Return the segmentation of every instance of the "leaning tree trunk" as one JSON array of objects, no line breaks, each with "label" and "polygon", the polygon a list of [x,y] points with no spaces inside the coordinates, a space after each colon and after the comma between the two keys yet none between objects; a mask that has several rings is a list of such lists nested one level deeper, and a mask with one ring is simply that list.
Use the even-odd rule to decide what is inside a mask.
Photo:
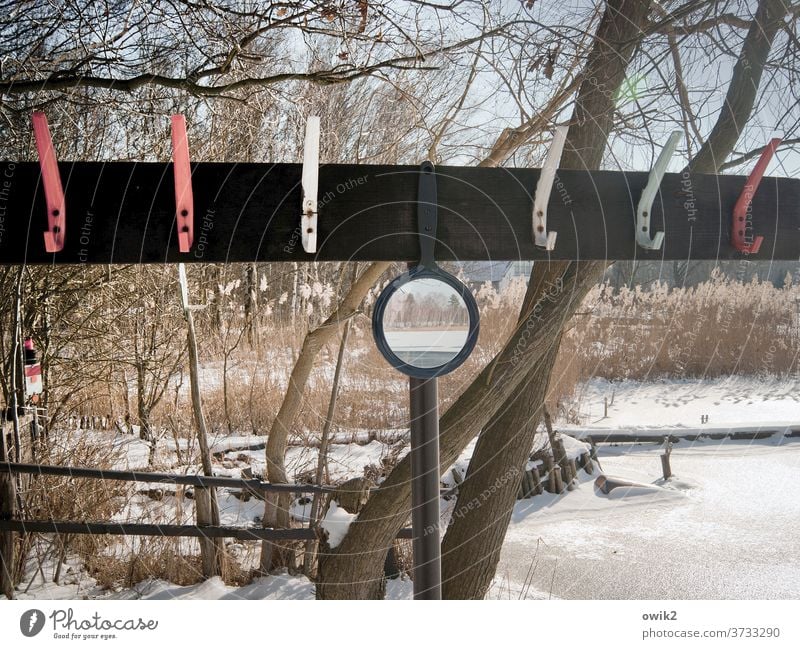
[{"label": "leaning tree trunk", "polygon": [[[450,466],[469,442],[490,422],[496,410],[516,391],[528,372],[545,355],[548,344],[559,336],[564,314],[571,314],[594,283],[605,263],[592,261],[569,266],[558,289],[551,291],[552,298],[538,303],[508,340],[503,349],[466,389],[440,419],[440,466],[443,470]],[[404,525],[410,514],[410,458],[407,454],[395,467],[350,526],[346,537],[335,549],[320,553],[316,594],[319,599],[374,599],[380,597],[385,558],[399,529]]]},{"label": "leaning tree trunk", "polygon": [[[271,483],[288,483],[288,478],[284,462],[289,435],[293,425],[302,408],[304,391],[319,351],[335,337],[344,323],[357,314],[358,309],[366,294],[390,266],[390,262],[376,262],[369,265],[352,284],[336,310],[324,323],[306,335],[302,348],[293,368],[281,407],[271,427],[266,447],[267,476]],[[278,527],[285,528],[289,526],[289,494],[276,494],[267,498],[264,517],[265,527]],[[277,545],[265,540],[262,545],[260,570],[266,574],[275,564]]]},{"label": "leaning tree trunk", "polygon": [[[181,263],[179,273],[181,283],[184,314],[187,325],[187,344],[189,359],[191,400],[194,419],[196,426],[203,475],[210,476],[214,475],[206,423],[202,408],[202,400],[200,386],[199,363],[196,334],[192,312],[188,303],[188,292],[184,270]],[[200,537],[200,543],[203,577],[225,576],[225,561],[223,540],[219,538],[210,538]],[[197,487],[195,491],[196,520],[198,525],[219,527],[220,523],[220,515],[216,491],[213,487]]]},{"label": "leaning tree trunk", "polygon": [[[605,268],[605,263],[558,262],[550,265],[547,275],[560,278],[561,289],[536,306],[531,315],[521,318],[522,323],[501,352],[499,361],[489,365],[441,419],[441,466],[446,469],[471,439],[500,412],[504,420],[527,421],[514,413],[520,403],[530,404],[530,392],[526,392],[527,399],[515,401],[518,386],[528,385],[532,391],[544,393],[555,355],[549,351],[560,336],[562,323],[570,317],[590,287],[600,279]],[[576,101],[575,118],[568,141],[574,167],[591,169],[599,166],[613,119],[613,96],[624,80],[626,67],[639,41],[650,4],[644,0],[616,0],[607,5]],[[376,597],[380,591],[373,582],[377,578],[392,537],[408,516],[409,467],[401,461],[364,510],[335,554],[321,558],[317,596],[321,598],[348,597]],[[499,531],[482,539],[493,547],[501,545],[507,523],[498,518]],[[532,421],[525,439],[517,440],[521,448],[530,449],[535,425]],[[460,547],[448,560],[448,566],[471,551]],[[475,587],[470,593],[460,588],[461,597],[479,597],[481,588]],[[372,550],[365,554],[372,535],[376,540]],[[514,363],[510,371],[500,372],[512,359]],[[561,166],[570,166],[570,150]]]},{"label": "leaning tree trunk", "polygon": [[[344,358],[351,322],[347,321],[344,325],[336,362],[328,408],[321,435],[315,474],[315,484],[323,486],[327,472],[328,452],[330,433],[336,409],[342,370],[344,363]],[[303,571],[307,576],[311,576],[317,540],[308,540],[305,547]],[[317,492],[313,497],[309,520],[309,526],[313,529],[317,529],[318,523],[318,516],[323,503],[323,493]],[[354,281],[357,275],[357,265],[354,265]]]},{"label": "leaning tree trunk", "polygon": [[752,112],[763,71],[775,37],[783,23],[789,7],[787,0],[761,0],[755,14],[733,72],[724,103],[709,137],[689,165],[689,169],[694,173],[716,173],[731,153],[738,140],[740,135]]},{"label": "leaning tree trunk", "polygon": [[[560,333],[548,342],[545,355],[530,371],[522,385],[499,409],[496,418],[480,435],[455,507],[460,516],[454,516],[443,543],[443,596],[447,599],[483,599],[493,579],[518,490],[519,478],[530,451],[545,400],[549,380],[557,355],[560,338]],[[643,36],[651,4],[648,0],[616,0],[607,4],[584,73],[586,80],[581,86],[560,167],[591,170],[599,167],[613,123],[615,97],[624,80],[628,65]],[[534,264],[526,301],[543,299],[545,278],[555,282],[569,266],[578,262]],[[468,508],[461,503],[469,503],[482,494],[487,494],[478,507]],[[600,281],[605,266],[600,265],[590,283]],[[565,322],[575,311],[562,314]]]},{"label": "leaning tree trunk", "polygon": [[[494,577],[511,512],[516,501],[523,470],[528,458],[544,405],[550,371],[558,353],[563,322],[559,326],[559,334],[550,341],[543,341],[546,346],[545,353],[524,381],[524,385],[507,400],[479,436],[467,473],[458,491],[458,497],[442,549],[443,599],[463,599],[482,598]],[[549,289],[561,281],[561,265],[540,265],[546,272],[539,272],[529,286],[524,305],[528,312],[543,300],[550,299]],[[584,284],[587,291],[594,282]],[[572,314],[565,312],[561,317],[568,318]],[[477,507],[469,507],[469,503],[478,503]]]},{"label": "leaning tree trunk", "polygon": [[[589,59],[587,78],[602,78],[606,84],[603,90],[582,87],[562,164],[563,168],[592,168],[600,165],[613,114],[612,98],[622,81],[633,50],[641,40],[650,2],[622,0],[609,4],[598,32],[597,45]],[[513,507],[515,494],[510,485],[504,489],[496,489],[481,507],[467,510],[464,516],[454,518],[443,543],[443,595],[450,599],[484,597],[493,579]],[[481,434],[455,508],[496,484],[503,484],[502,477],[521,470],[532,444],[538,418],[543,406],[549,377],[556,354],[534,367],[526,382],[525,389],[503,406],[499,421]],[[780,0],[762,0],[746,39],[731,81],[728,97],[710,138],[697,156],[706,162],[692,163],[692,170],[714,173],[731,152],[742,126],[749,118],[754,102],[755,91],[773,39],[783,15],[775,5],[781,5]],[[513,440],[518,451],[506,450]],[[512,429],[504,428],[499,422],[506,422]],[[534,267],[532,283],[539,271]],[[736,122],[735,136],[730,136]],[[472,479],[476,484],[467,486]]]}]

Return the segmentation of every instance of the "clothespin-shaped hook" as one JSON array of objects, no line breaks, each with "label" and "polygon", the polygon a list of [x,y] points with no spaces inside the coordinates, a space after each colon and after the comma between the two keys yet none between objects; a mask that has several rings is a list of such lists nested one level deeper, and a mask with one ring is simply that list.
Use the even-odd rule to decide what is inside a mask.
[{"label": "clothespin-shaped hook", "polygon": [[171,119],[171,132],[172,138],[176,215],[179,250],[183,253],[189,253],[193,244],[193,227],[194,223],[193,206],[193,197],[189,151],[185,117],[176,113]]},{"label": "clothespin-shaped hook", "polygon": [[54,150],[47,120],[45,113],[37,111],[32,116],[34,133],[39,159],[48,217],[48,230],[44,232],[45,247],[47,252],[51,253],[60,252],[64,248],[65,230],[65,200],[56,155]]},{"label": "clothespin-shaped hook", "polygon": [[548,204],[557,169],[560,162],[568,131],[568,126],[558,126],[555,131],[554,137],[542,167],[535,191],[533,211],[533,232],[535,245],[549,251],[554,249],[557,233],[553,231],[547,232],[547,212]]},{"label": "clothespin-shaped hook", "polygon": [[307,253],[315,253],[317,249],[318,188],[319,164],[320,116],[309,116],[307,120],[303,156],[302,181],[301,179],[303,196],[302,202],[301,237],[303,248]]},{"label": "clothespin-shaped hook", "polygon": [[669,137],[650,172],[647,183],[641,195],[637,210],[635,230],[635,236],[637,244],[644,249],[657,250],[661,248],[664,237],[664,232],[657,232],[651,240],[650,233],[650,218],[652,214],[652,207],[667,168],[676,148],[681,135],[681,131],[673,131]]},{"label": "clothespin-shaped hook", "polygon": [[781,141],[781,138],[773,138],[764,149],[748,179],[740,196],[735,205],[732,216],[731,242],[732,246],[741,252],[752,254],[758,253],[763,240],[763,236],[755,236],[752,241],[746,241],[746,231],[748,227],[748,215],[753,197],[760,183],[769,163]]}]

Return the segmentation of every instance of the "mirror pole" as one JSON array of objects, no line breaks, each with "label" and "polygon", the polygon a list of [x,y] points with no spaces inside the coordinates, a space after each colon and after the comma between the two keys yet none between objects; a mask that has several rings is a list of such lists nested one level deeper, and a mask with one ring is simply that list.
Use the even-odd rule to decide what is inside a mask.
[{"label": "mirror pole", "polygon": [[410,421],[413,559],[413,583],[414,599],[431,600],[441,600],[441,580],[440,511],[439,423],[437,378],[421,379],[411,377],[410,382]]}]

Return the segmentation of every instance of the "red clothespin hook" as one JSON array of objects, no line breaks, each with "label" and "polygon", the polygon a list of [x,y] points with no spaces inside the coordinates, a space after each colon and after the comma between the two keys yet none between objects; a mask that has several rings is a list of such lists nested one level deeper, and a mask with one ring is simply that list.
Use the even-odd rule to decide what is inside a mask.
[{"label": "red clothespin hook", "polygon": [[756,192],[769,163],[781,141],[781,138],[773,138],[764,149],[752,172],[749,176],[742,192],[734,207],[732,219],[731,244],[739,251],[750,254],[758,253],[764,238],[763,236],[755,236],[751,242],[746,241],[745,234],[748,226],[747,219],[753,197]]},{"label": "red clothespin hook", "polygon": [[189,253],[193,243],[193,227],[194,223],[193,210],[193,198],[188,140],[184,115],[173,115],[171,119],[175,194],[178,238],[180,252]]},{"label": "red clothespin hook", "polygon": [[47,207],[48,223],[48,230],[44,232],[45,249],[50,253],[60,252],[64,248],[65,228],[65,199],[56,155],[53,146],[46,115],[42,112],[36,111],[32,117],[34,135],[38,153],[42,179]]}]

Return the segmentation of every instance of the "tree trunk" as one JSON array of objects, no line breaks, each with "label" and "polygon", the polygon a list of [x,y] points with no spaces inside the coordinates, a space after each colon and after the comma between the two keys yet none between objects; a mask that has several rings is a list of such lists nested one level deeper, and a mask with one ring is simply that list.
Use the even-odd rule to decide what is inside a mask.
[{"label": "tree trunk", "polygon": [[[15,287],[14,308],[10,371],[9,399],[10,403],[14,446],[13,455],[8,447],[5,420],[5,416],[0,417],[0,461],[22,461],[19,412],[19,387],[18,379],[20,343],[20,330],[23,274],[24,268],[20,267]],[[0,534],[0,589],[9,600],[13,599],[16,582],[18,561],[16,554],[17,545],[14,532],[5,531]],[[0,518],[7,519],[16,518],[18,500],[17,483],[19,478],[12,473],[0,475]]]},{"label": "tree trunk", "polygon": [[[443,543],[444,597],[456,599],[482,599],[492,583],[514,504],[513,492],[507,487],[493,488],[514,472],[519,473],[527,460],[545,400],[550,375],[557,356],[561,327],[572,315],[579,301],[572,301],[572,310],[563,313],[558,335],[541,343],[547,347],[542,360],[532,366],[518,393],[513,394],[499,410],[499,418],[482,432],[470,463],[465,482],[473,481],[471,489],[460,490],[455,510],[459,512],[459,503],[468,502],[478,494],[490,493],[481,507],[466,510],[463,516],[454,518]],[[648,0],[617,0],[607,3],[585,70],[561,163],[561,168],[594,169],[600,166],[612,126],[615,108],[614,98],[623,82],[629,63],[643,36],[651,4]],[[542,300],[543,274],[552,283],[575,262],[557,262],[546,265],[535,263],[526,300]],[[605,265],[599,264],[589,282],[590,286],[601,280]],[[561,459],[555,457],[557,445],[553,445],[554,461]]]},{"label": "tree trunk", "polygon": [[[561,167],[566,168],[594,168],[600,166],[614,112],[613,98],[623,79],[632,54],[641,40],[651,4],[640,0],[619,0],[609,4],[598,31],[595,48],[587,63],[587,77],[592,83],[582,85]],[[492,581],[513,507],[506,490],[499,489],[491,495],[489,504],[467,511],[465,516],[455,519],[445,538],[444,547],[447,551],[444,592],[446,598],[483,598]],[[556,353],[533,369],[521,396],[503,406],[501,419],[527,423],[524,413],[532,409],[538,413],[543,401]],[[468,481],[474,464],[481,473],[479,484],[468,492],[480,493],[510,471],[520,468],[520,464],[503,464],[495,458],[503,458],[492,445],[499,443],[493,425],[480,436],[495,434],[494,444],[477,444],[467,476]],[[517,442],[527,452],[532,446],[534,429],[522,426],[511,431],[501,430],[499,435],[518,435]],[[716,152],[724,152],[717,165],[728,156],[736,140],[721,135],[730,131],[729,125],[721,127],[718,121],[720,135],[711,136],[718,142]],[[749,42],[756,28],[755,23],[744,46],[742,57],[758,54],[761,67],[767,56],[759,36],[755,45]],[[725,124],[739,116],[746,121],[753,104],[752,99],[730,115],[727,101],[719,120]],[[459,501],[469,502],[466,490],[459,490]],[[510,462],[521,462],[524,453],[506,458]],[[763,5],[772,4],[775,0],[764,0],[758,12],[765,13]],[[570,481],[570,471],[562,472],[563,480]],[[741,83],[734,71],[733,88]],[[493,529],[488,529],[485,520],[493,521]],[[563,462],[555,456],[554,468]],[[557,444],[552,444],[553,454],[557,453]],[[534,267],[532,282],[538,272]],[[466,570],[459,570],[459,566],[469,566]],[[770,44],[775,34],[768,35]],[[515,410],[523,411],[514,415]]]},{"label": "tree trunk", "polygon": [[[14,598],[14,589],[15,585],[14,576],[16,563],[15,558],[15,534],[10,531],[2,531],[0,535],[0,591],[10,600]],[[0,474],[0,517],[7,519],[16,518],[16,492],[13,474]],[[6,432],[4,426],[0,423],[0,461],[8,461],[5,440]]]},{"label": "tree trunk", "polygon": [[[466,599],[483,598],[496,573],[500,552],[525,466],[540,417],[550,372],[533,372],[533,381],[506,402],[507,408],[500,411],[480,435],[464,482],[460,487],[452,521],[442,545],[443,599]],[[558,341],[554,340],[544,356],[537,365],[548,368],[554,363],[558,350]],[[538,401],[532,404],[527,397],[534,392]],[[467,508],[473,502],[476,506]]]},{"label": "tree trunk", "polygon": [[[344,357],[350,326],[349,319],[344,326],[338,353],[327,413],[321,436],[315,478],[316,484],[322,485],[325,478],[329,437],[336,406]],[[304,562],[304,574],[311,576],[316,542],[311,540],[306,543]],[[310,527],[316,527],[318,516],[322,502],[322,493],[316,492],[313,497],[309,521]]]},{"label": "tree trunk", "polygon": [[759,5],[734,68],[724,103],[710,135],[688,167],[692,173],[715,174],[731,153],[738,140],[742,130],[752,112],[761,78],[774,38],[783,23],[789,4],[786,0],[760,0]]},{"label": "tree trunk", "polygon": [[[182,295],[184,312],[187,325],[187,343],[189,359],[190,381],[193,414],[196,426],[201,458],[201,463],[204,475],[209,476],[213,475],[213,469],[205,419],[202,409],[202,401],[199,382],[199,365],[196,336],[192,313],[189,308],[185,274],[182,263],[179,267],[179,275],[182,286]],[[195,492],[195,502],[197,525],[220,526],[220,518],[215,488],[197,488]],[[218,538],[201,538],[200,543],[204,577],[219,576],[224,575],[224,559],[223,540]]]},{"label": "tree trunk", "polygon": [[[267,476],[271,483],[288,483],[284,461],[289,435],[303,404],[303,395],[316,358],[320,350],[334,338],[344,323],[355,315],[366,294],[389,267],[390,262],[375,262],[370,264],[352,284],[336,310],[323,324],[307,334],[292,371],[281,407],[271,427],[266,447]],[[265,501],[264,526],[286,528],[289,524],[289,494],[271,494]],[[265,540],[262,545],[260,570],[265,574],[273,567],[273,555],[277,545]]]},{"label": "tree trunk", "polygon": [[[560,284],[551,291],[552,298],[541,302],[530,312],[499,353],[440,418],[440,467],[444,471],[453,463],[464,448],[492,418],[495,411],[515,392],[530,368],[538,363],[546,353],[548,345],[559,335],[564,314],[571,313],[594,283],[598,273],[604,266],[603,262],[570,263]],[[348,533],[340,545],[334,550],[320,556],[316,594],[318,599],[374,599],[380,596],[385,557],[399,529],[404,525],[410,514],[410,459],[407,454],[395,467],[377,491],[373,493],[357,519],[350,525]]]}]

